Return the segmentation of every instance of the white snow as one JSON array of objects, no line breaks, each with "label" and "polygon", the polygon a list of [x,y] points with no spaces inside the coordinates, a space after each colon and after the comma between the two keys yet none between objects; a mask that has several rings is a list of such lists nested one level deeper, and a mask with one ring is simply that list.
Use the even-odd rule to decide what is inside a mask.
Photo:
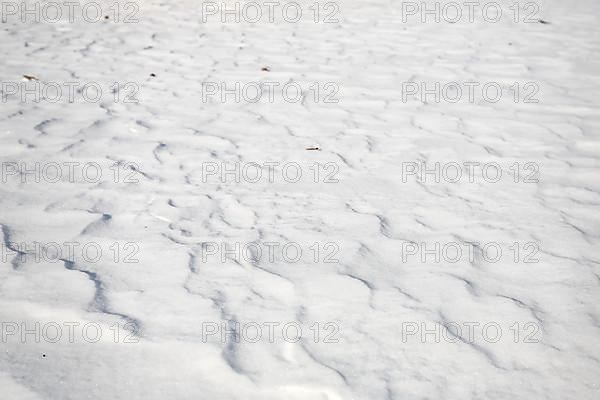
[{"label": "white snow", "polygon": [[[266,5],[260,22],[220,22],[221,14],[203,15],[202,1],[138,1],[136,6],[119,3],[120,22],[114,21],[111,1],[98,2],[109,19],[88,23],[78,7],[73,22],[23,21],[6,6],[2,7],[0,149],[0,222],[3,238],[0,265],[0,398],[10,400],[41,399],[444,399],[598,399],[600,394],[600,159],[600,3],[590,0],[521,2],[518,24],[510,1],[499,1],[504,13],[497,23],[486,22],[478,5],[472,23],[466,14],[456,23],[402,13],[408,2],[375,0],[320,2],[319,24],[314,22],[313,1],[298,1],[304,15],[296,24],[283,19],[280,6],[269,23]],[[207,86],[295,82],[306,95],[297,103],[286,101],[279,89],[255,102],[206,94]],[[92,103],[77,92],[69,102],[67,84],[94,82],[102,89],[102,99]],[[36,85],[59,85],[64,93],[55,103],[21,92]],[[440,101],[405,91],[437,82],[448,91]],[[499,102],[486,101],[480,89],[488,82],[503,88]],[[436,162],[444,174],[438,182],[430,172],[422,182],[409,172],[434,169]],[[137,24],[121,22],[136,9]],[[241,178],[220,173],[239,167]],[[458,85],[462,91],[461,101],[451,102]],[[478,83],[470,102],[468,85]],[[457,164],[463,175],[453,183]],[[329,14],[340,22],[322,23]],[[497,165],[502,177],[493,184]],[[534,11],[531,24],[521,21]],[[323,102],[329,94],[339,102]]]}]

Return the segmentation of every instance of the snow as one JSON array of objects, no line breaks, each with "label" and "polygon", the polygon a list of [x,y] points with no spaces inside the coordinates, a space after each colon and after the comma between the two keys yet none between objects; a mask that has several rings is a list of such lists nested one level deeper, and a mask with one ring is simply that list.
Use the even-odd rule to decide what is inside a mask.
[{"label": "snow", "polygon": [[[3,399],[433,399],[597,399],[600,391],[600,228],[599,130],[600,48],[599,3],[592,0],[521,2],[516,24],[511,1],[499,1],[504,11],[498,23],[486,22],[479,5],[471,23],[466,13],[457,23],[407,14],[408,3],[379,0],[320,2],[319,23],[314,23],[314,2],[298,1],[304,14],[296,24],[283,19],[280,6],[269,23],[266,6],[262,21],[220,22],[221,12],[189,0],[157,2],[118,3],[120,19],[116,23],[111,2],[98,2],[107,18],[90,24],[77,7],[73,22],[25,19],[3,6],[0,76],[2,81],[0,219],[3,240],[0,267],[0,384]],[[101,99],[93,103],[94,90],[69,94],[68,84],[93,84],[102,90]],[[239,101],[221,91],[238,83],[249,90]],[[440,102],[421,90],[434,88],[440,82]],[[259,83],[264,90],[258,102],[249,101]],[[294,87],[300,87],[305,97],[293,103]],[[57,85],[63,90],[56,103],[49,101]],[[497,103],[489,100],[497,86],[503,91]],[[139,21],[124,24],[126,15]]]}]

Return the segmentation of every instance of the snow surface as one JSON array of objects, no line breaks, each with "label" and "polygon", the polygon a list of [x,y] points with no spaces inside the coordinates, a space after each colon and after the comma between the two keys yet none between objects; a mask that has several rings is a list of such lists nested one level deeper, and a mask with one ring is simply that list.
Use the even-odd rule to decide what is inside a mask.
[{"label": "snow surface", "polygon": [[[277,17],[273,23],[201,21],[201,3],[184,0],[163,2],[139,1],[138,23],[97,22],[23,23],[13,18],[2,24],[0,76],[3,82],[25,82],[29,76],[42,82],[98,82],[106,93],[99,103],[6,99],[0,116],[1,160],[7,174],[0,187],[3,258],[0,264],[0,398],[10,399],[599,399],[600,353],[600,181],[599,177],[600,135],[600,2],[540,0],[538,16],[548,23],[514,23],[510,16],[498,22],[421,23],[417,17],[403,23],[401,2],[370,0],[359,2],[339,1],[338,23],[313,23],[310,17],[293,24]],[[269,101],[202,101],[202,82],[238,82],[339,84],[338,103]],[[423,102],[416,95],[402,101],[402,82],[498,82],[506,91],[500,102]],[[403,182],[402,169],[409,163],[498,163],[504,171],[501,181],[420,182],[410,177]],[[276,175],[274,181],[202,181],[207,163],[232,166],[236,163],[297,162],[304,178],[293,184]],[[80,178],[38,182],[8,173],[9,163],[41,164],[73,162],[100,164],[104,177],[96,184]],[[248,259],[205,257],[209,243],[299,243],[304,257],[294,264],[280,257]],[[407,255],[407,244],[435,243],[498,243],[505,255],[496,263],[485,261],[479,251],[454,263]],[[104,250],[100,261],[90,262],[78,254],[55,261],[14,252],[14,243],[99,243]],[[258,343],[201,333],[211,326],[233,328],[271,322],[281,324],[270,341],[264,330]],[[513,102],[508,87],[529,82],[539,84],[538,103]],[[108,90],[114,82],[138,84],[137,103],[114,102]],[[337,165],[336,183],[313,182],[311,165]],[[448,333],[406,334],[422,324],[430,330],[441,324],[463,327],[459,338]],[[283,324],[296,322],[304,334],[296,343],[278,330]],[[537,183],[524,183],[526,162],[538,166]],[[137,244],[136,263],[124,263],[127,242]],[[538,246],[535,263],[524,263],[527,242]],[[337,244],[336,262],[325,262],[325,243]],[[35,323],[47,328],[37,344],[34,333],[22,337],[22,327],[35,331]],[[135,183],[125,183],[126,163],[135,163]],[[493,326],[485,337],[481,326],[492,323],[503,331],[496,342]],[[53,324],[62,326],[62,340],[51,342]],[[317,241],[322,251],[316,262],[309,247]],[[78,323],[71,343],[65,323]],[[103,335],[96,344],[89,340],[98,325]],[[109,247],[116,242],[121,248],[116,262]],[[517,242],[521,250],[516,263],[510,247]],[[479,324],[470,338],[464,324]],[[521,166],[517,184],[513,178],[515,161]],[[83,341],[81,327],[94,324]],[[319,339],[314,341],[314,323],[319,323]],[[126,341],[127,326],[137,331]],[[306,12],[313,2],[300,2]],[[331,341],[324,339],[337,326]]]}]

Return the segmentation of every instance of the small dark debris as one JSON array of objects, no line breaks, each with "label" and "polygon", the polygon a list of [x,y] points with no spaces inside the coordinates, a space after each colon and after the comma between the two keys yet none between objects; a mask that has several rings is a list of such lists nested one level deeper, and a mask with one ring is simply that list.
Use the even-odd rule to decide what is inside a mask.
[{"label": "small dark debris", "polygon": [[508,45],[511,46],[514,44],[511,42],[509,42]]},{"label": "small dark debris", "polygon": [[109,18],[108,14],[107,16],[104,16],[105,21],[106,20],[110,19]]},{"label": "small dark debris", "polygon": [[156,74],[152,73],[149,75],[152,77],[156,77]]},{"label": "small dark debris", "polygon": [[45,358],[46,356],[46,354],[43,354],[42,357]]},{"label": "small dark debris", "polygon": [[37,81],[40,80],[36,77],[31,75],[23,75],[23,77],[29,81],[35,80]]},{"label": "small dark debris", "polygon": [[263,67],[262,66],[261,71],[269,72],[271,71],[270,67]]},{"label": "small dark debris", "polygon": [[319,147],[309,147],[307,148],[306,149],[306,150],[313,151],[321,151],[321,148]]},{"label": "small dark debris", "polygon": [[551,23],[542,19],[541,20],[540,18],[539,23],[544,24],[549,24]]}]

